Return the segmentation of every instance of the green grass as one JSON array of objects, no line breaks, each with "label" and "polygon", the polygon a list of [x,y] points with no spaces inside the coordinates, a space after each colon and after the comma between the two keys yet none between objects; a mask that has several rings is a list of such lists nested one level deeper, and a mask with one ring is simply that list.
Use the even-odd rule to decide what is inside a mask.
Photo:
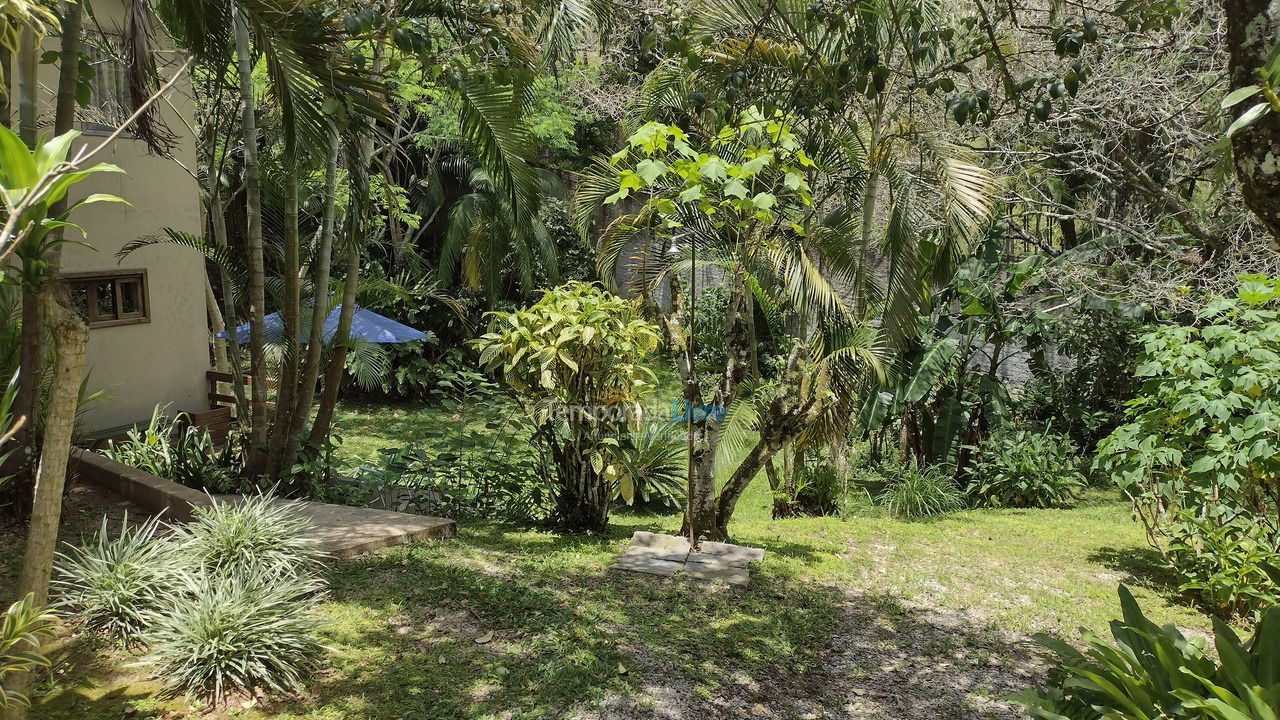
[{"label": "green grass", "polygon": [[[964,715],[980,697],[1000,697],[1033,680],[991,672],[991,667],[1015,667],[1034,656],[1031,647],[1009,633],[1046,632],[1075,641],[1077,626],[1103,633],[1116,612],[1115,585],[1127,582],[1154,621],[1207,630],[1210,621],[1176,599],[1123,502],[1114,493],[1093,491],[1072,510],[971,510],[933,521],[900,521],[871,507],[842,518],[771,519],[767,486],[757,482],[742,501],[732,527],[737,542],[767,549],[746,590],[730,590],[613,571],[608,566],[634,530],[677,531],[678,515],[616,511],[609,537],[567,537],[544,531],[482,522],[465,523],[457,539],[401,547],[331,567],[332,597],[323,605],[324,640],[333,651],[330,665],[304,699],[231,712],[255,720],[350,720],[369,718],[565,718],[603,702],[633,704],[638,718],[658,713],[652,705],[676,703],[698,717],[732,716],[728,707],[798,718],[814,708],[840,707],[856,689],[855,703],[876,703],[877,686],[897,688],[928,716]],[[160,717],[168,706],[151,699],[138,671],[125,669],[122,658],[79,649],[76,661],[65,663],[36,716],[53,720],[118,718],[130,706],[139,718]],[[381,408],[368,404],[346,404],[341,413],[349,456],[404,442],[434,423],[458,426],[468,419],[410,405]],[[933,671],[955,682],[930,681]]]}]

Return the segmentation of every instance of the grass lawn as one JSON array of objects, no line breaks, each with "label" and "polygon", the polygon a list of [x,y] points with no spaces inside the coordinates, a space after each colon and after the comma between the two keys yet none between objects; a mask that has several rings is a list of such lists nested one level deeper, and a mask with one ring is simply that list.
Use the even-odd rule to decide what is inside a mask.
[{"label": "grass lawn", "polygon": [[[951,718],[1018,717],[1000,698],[1042,678],[1044,665],[1026,634],[1043,631],[1075,641],[1078,625],[1103,633],[1116,612],[1115,585],[1128,582],[1154,621],[1205,631],[1210,622],[1174,597],[1123,502],[1112,493],[1093,491],[1074,509],[1045,511],[969,511],[931,522],[894,521],[871,508],[842,518],[770,519],[768,489],[759,483],[742,499],[733,527],[736,542],[767,549],[745,591],[612,571],[608,565],[634,530],[678,531],[678,515],[616,511],[608,538],[567,537],[535,529],[468,521],[454,540],[406,546],[331,566],[331,597],[323,606],[324,635],[333,657],[306,697],[281,704],[227,710],[232,717],[319,720],[465,718]],[[78,640],[32,716],[49,720],[87,720],[187,716],[180,702],[151,700],[152,687],[123,658]],[[363,452],[410,439],[427,424],[464,421],[412,406],[380,408],[351,403],[341,410],[348,452]],[[0,556],[8,578],[16,569],[17,554],[7,549]]]}]

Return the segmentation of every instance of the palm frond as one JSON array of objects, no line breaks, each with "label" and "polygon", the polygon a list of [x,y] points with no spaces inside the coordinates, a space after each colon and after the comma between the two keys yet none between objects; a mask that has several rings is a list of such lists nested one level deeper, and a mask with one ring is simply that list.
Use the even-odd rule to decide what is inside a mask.
[{"label": "palm frond", "polygon": [[238,250],[230,247],[220,247],[210,243],[200,236],[171,228],[162,228],[163,235],[149,235],[127,242],[116,254],[117,260],[123,260],[135,251],[147,247],[162,245],[171,245],[189,248],[198,252],[228,275],[236,285],[237,292],[244,289],[247,276],[247,271],[243,256]]},{"label": "palm frond", "polygon": [[383,379],[388,375],[390,368],[390,355],[386,348],[382,345],[358,339],[351,340],[346,362],[348,372],[354,377],[358,385],[366,391],[373,390],[379,387]]},{"label": "palm frond", "polygon": [[456,87],[460,103],[460,129],[480,163],[488,172],[493,183],[511,202],[519,219],[529,215],[534,205],[538,188],[538,177],[524,155],[531,146],[527,131],[521,121],[521,110],[518,94],[509,86],[494,85],[469,72]]}]

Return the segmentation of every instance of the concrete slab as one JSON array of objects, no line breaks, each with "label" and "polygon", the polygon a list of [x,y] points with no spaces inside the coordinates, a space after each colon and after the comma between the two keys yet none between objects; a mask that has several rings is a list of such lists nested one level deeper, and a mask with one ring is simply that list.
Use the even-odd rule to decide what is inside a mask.
[{"label": "concrete slab", "polygon": [[633,533],[630,546],[634,547],[660,548],[673,551],[677,553],[682,552],[686,554],[690,551],[690,545],[687,538],[672,535],[652,533],[645,531],[637,531]]},{"label": "concrete slab", "polygon": [[312,529],[308,534],[318,540],[322,549],[332,557],[350,557],[393,545],[401,544],[417,539],[435,539],[453,537],[456,533],[456,522],[449,519],[358,507],[311,502],[282,500],[295,506],[298,515],[311,521]]},{"label": "concrete slab", "polygon": [[644,553],[633,553],[629,551],[619,555],[613,566],[618,569],[655,575],[663,577],[669,577],[675,574],[685,567],[684,563],[660,559]]},{"label": "concrete slab", "polygon": [[701,562],[689,562],[684,567],[684,572],[688,577],[699,580],[713,582],[721,582],[736,586],[746,586],[749,582],[749,570],[744,566],[731,565],[727,560],[708,559]]},{"label": "concrete slab", "polygon": [[764,551],[757,547],[745,547],[740,544],[733,544],[725,542],[712,542],[708,541],[700,544],[698,556],[713,556],[723,560],[741,563],[742,569],[750,562],[758,562],[764,560]]},{"label": "concrete slab", "polygon": [[614,567],[621,569],[669,577],[681,572],[694,579],[711,582],[721,582],[736,586],[746,586],[749,581],[749,563],[764,559],[764,550],[725,543],[702,542],[699,552],[691,552],[687,539],[679,536],[638,531],[633,534],[630,546],[615,560]]}]

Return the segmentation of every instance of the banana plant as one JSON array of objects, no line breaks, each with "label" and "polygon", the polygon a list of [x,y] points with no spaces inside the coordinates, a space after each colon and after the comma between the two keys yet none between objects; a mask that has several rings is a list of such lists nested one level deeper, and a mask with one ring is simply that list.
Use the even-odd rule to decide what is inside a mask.
[{"label": "banana plant", "polygon": [[961,265],[948,285],[932,298],[929,314],[921,317],[914,345],[905,356],[897,386],[871,394],[862,405],[860,420],[866,434],[884,431],[886,420],[898,419],[900,450],[922,462],[952,464],[961,470],[967,461],[965,446],[973,444],[1010,417],[1010,394],[999,371],[1015,351],[1041,352],[1044,316],[1039,310],[1019,307],[1015,302],[1030,285],[1047,261],[1035,254],[1009,266],[1001,262],[1003,240],[998,227],[992,229],[984,246]]}]

